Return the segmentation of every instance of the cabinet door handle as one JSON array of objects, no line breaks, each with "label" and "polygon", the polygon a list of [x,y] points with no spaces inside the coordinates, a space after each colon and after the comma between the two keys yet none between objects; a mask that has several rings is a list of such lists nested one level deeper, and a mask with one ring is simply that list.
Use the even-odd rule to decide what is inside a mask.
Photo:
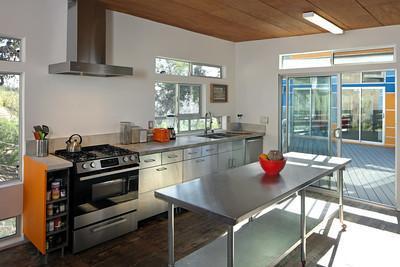
[{"label": "cabinet door handle", "polygon": [[179,156],[175,154],[173,154],[171,155],[166,156],[171,159],[173,158],[177,158]]},{"label": "cabinet door handle", "polygon": [[204,159],[200,159],[196,160],[197,163],[204,162],[206,160]]},{"label": "cabinet door handle", "polygon": [[162,167],[155,170],[158,171],[163,171],[168,169],[166,167]]},{"label": "cabinet door handle", "polygon": [[206,149],[206,152],[214,151],[216,149]]},{"label": "cabinet door handle", "polygon": [[153,159],[145,159],[144,161],[145,163],[154,162],[157,160]]},{"label": "cabinet door handle", "polygon": [[194,152],[188,152],[188,155],[198,154],[198,151]]},{"label": "cabinet door handle", "polygon": [[96,227],[90,230],[94,233],[102,230],[104,230],[113,226],[126,222],[128,220],[125,218],[120,218],[114,221],[98,227]]}]

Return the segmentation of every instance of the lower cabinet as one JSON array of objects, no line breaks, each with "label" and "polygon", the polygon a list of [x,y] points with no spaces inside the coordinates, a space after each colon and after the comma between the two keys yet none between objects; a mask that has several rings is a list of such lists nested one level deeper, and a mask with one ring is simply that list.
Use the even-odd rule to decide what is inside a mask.
[{"label": "lower cabinet", "polygon": [[195,159],[188,160],[183,162],[183,182],[187,181],[207,175],[212,173],[218,171],[218,155],[210,155],[212,156],[208,156]]},{"label": "lower cabinet", "polygon": [[178,184],[182,182],[182,162],[175,162],[177,163],[167,164],[155,167],[144,169],[139,170],[139,195],[138,216],[138,220],[142,220],[166,211],[167,211],[167,204],[163,201],[155,198],[154,191],[168,186]]},{"label": "lower cabinet", "polygon": [[154,190],[149,192],[139,194],[138,216],[139,221],[167,211],[168,205],[165,201],[157,199],[154,195]]}]

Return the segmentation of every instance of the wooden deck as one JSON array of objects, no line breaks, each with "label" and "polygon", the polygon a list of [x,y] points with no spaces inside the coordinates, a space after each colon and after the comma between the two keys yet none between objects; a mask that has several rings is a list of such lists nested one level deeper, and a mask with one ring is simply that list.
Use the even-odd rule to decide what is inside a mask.
[{"label": "wooden deck", "polygon": [[[346,196],[392,206],[395,206],[395,152],[394,148],[388,148],[377,146],[359,144],[343,143],[342,148],[342,156],[353,159],[344,173],[344,192]],[[299,137],[301,138],[292,139],[291,147],[291,151],[294,151],[317,154],[328,154],[326,141],[322,140],[313,140]],[[336,180],[327,178],[319,182],[318,186],[336,190]],[[336,148],[333,144],[332,149],[335,150]]]}]

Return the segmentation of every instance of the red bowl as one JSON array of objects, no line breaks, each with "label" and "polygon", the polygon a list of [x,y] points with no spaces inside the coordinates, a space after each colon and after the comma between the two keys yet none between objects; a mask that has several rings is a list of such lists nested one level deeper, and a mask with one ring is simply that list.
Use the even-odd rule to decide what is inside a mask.
[{"label": "red bowl", "polygon": [[269,160],[262,157],[259,157],[259,162],[261,166],[267,175],[271,176],[275,176],[279,174],[282,169],[284,168],[286,163],[286,159],[280,160]]}]

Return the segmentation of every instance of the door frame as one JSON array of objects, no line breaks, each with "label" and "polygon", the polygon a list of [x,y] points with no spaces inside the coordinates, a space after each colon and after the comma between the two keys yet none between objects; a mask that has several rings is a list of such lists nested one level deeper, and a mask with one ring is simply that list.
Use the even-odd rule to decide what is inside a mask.
[{"label": "door frame", "polygon": [[[288,148],[288,115],[289,107],[288,103],[289,97],[289,78],[310,77],[322,77],[331,76],[330,85],[332,89],[332,76],[336,76],[337,82],[336,101],[337,115],[336,113],[337,119],[336,127],[333,131],[331,128],[331,115],[331,102],[329,108],[328,137],[329,146],[331,147],[333,141],[332,137],[335,137],[335,133],[338,129],[340,131],[339,138],[336,137],[336,152],[335,156],[341,156],[342,149],[341,126],[341,110],[342,104],[341,97],[342,91],[341,76],[342,72],[318,72],[314,73],[307,73],[285,74],[278,74],[278,87],[279,85],[278,98],[279,104],[278,121],[279,125],[278,126],[278,137],[279,147],[282,152],[287,152]],[[286,81],[286,91],[285,96],[286,100],[285,107],[286,122],[285,129],[286,127],[285,136],[285,148],[283,147],[282,142],[282,92],[283,88],[282,87],[284,78]],[[333,90],[330,90],[330,96],[331,96]],[[330,98],[330,102],[333,99]]]}]

